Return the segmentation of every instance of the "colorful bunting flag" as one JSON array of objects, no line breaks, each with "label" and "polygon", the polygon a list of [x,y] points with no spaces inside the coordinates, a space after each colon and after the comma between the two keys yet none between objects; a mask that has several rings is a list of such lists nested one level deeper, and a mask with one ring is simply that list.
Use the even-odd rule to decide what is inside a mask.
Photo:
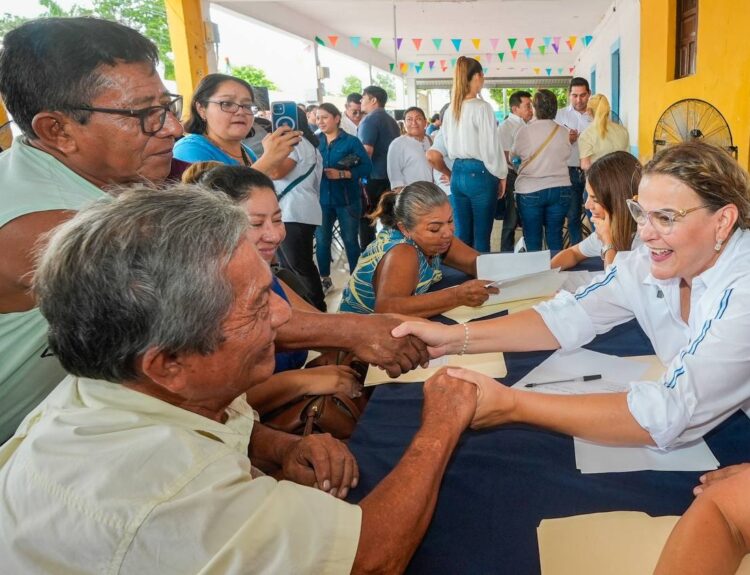
[{"label": "colorful bunting flag", "polygon": [[377,49],[378,49],[382,39],[381,37],[371,37],[370,40],[373,46]]},{"label": "colorful bunting flag", "polygon": [[499,42],[499,39],[497,38],[491,38],[490,40],[490,44],[493,51],[495,51],[497,50],[497,46]]},{"label": "colorful bunting flag", "polygon": [[576,67],[569,67],[569,73],[573,74],[572,73],[574,72],[575,68]]},{"label": "colorful bunting flag", "polygon": [[481,56],[480,55],[476,55],[472,57],[478,62],[482,61],[481,60]]},{"label": "colorful bunting flag", "polygon": [[538,48],[541,55],[545,55],[545,53],[546,47],[543,45],[539,45]]},{"label": "colorful bunting flag", "polygon": [[477,38],[472,38],[472,43],[476,51],[480,49],[480,46],[481,40]]},{"label": "colorful bunting flag", "polygon": [[539,75],[541,70],[539,67],[534,67],[533,69],[535,74]]},{"label": "colorful bunting flag", "polygon": [[333,47],[335,47],[339,38],[337,35],[329,35],[328,38],[329,41]]},{"label": "colorful bunting flag", "polygon": [[451,62],[451,67],[455,67],[457,60],[456,58],[452,58],[450,62]]},{"label": "colorful bunting flag", "polygon": [[440,60],[440,63],[441,71],[445,72],[446,71],[448,67],[446,61],[447,60]]},{"label": "colorful bunting flag", "polygon": [[552,46],[556,54],[559,54],[559,44],[557,43],[553,43]]},{"label": "colorful bunting flag", "polygon": [[493,54],[491,53],[486,53],[485,56],[485,60],[486,58],[487,62],[491,62],[491,61]]},{"label": "colorful bunting flag", "polygon": [[417,51],[420,50],[422,39],[420,38],[413,38],[412,41]]},{"label": "colorful bunting flag", "polygon": [[534,42],[534,38],[532,37],[526,37],[525,39],[526,45],[530,50]]},{"label": "colorful bunting flag", "polygon": [[557,68],[557,73],[558,75],[562,75],[563,73],[563,68],[559,67],[561,68]]},{"label": "colorful bunting flag", "polygon": [[409,62],[408,65],[408,70],[411,71],[413,70],[415,66],[413,62]]},{"label": "colorful bunting flag", "polygon": [[587,35],[583,37],[583,42],[585,47],[589,47],[588,46],[591,42],[593,38],[591,35]]},{"label": "colorful bunting flag", "polygon": [[515,47],[515,43],[516,45],[517,38],[508,38],[508,41],[511,49],[512,51]]},{"label": "colorful bunting flag", "polygon": [[320,37],[316,36],[315,37],[315,42],[319,44],[320,45],[324,46],[326,45],[324,41]]},{"label": "colorful bunting flag", "polygon": [[568,40],[568,43],[571,49],[572,50],[576,43],[577,37],[577,36],[572,35],[574,36],[570,36]]},{"label": "colorful bunting flag", "polygon": [[551,76],[552,68],[547,68],[545,69],[547,76]]},{"label": "colorful bunting flag", "polygon": [[442,42],[442,39],[438,38],[433,38],[432,41],[436,49],[436,50],[440,50]]},{"label": "colorful bunting flag", "polygon": [[395,38],[396,45],[396,49],[399,50],[400,50],[403,40],[403,38]]},{"label": "colorful bunting flag", "polygon": [[504,52],[500,52],[498,53],[497,54],[498,58],[502,64],[504,57]]},{"label": "colorful bunting flag", "polygon": [[483,67],[483,75],[486,75],[488,73],[489,69],[488,67]]},{"label": "colorful bunting flag", "polygon": [[429,61],[428,64],[430,71],[432,71],[434,67],[435,63],[435,61]]},{"label": "colorful bunting flag", "polygon": [[361,39],[361,37],[359,36],[352,36],[349,38],[353,47],[357,48],[359,46]]},{"label": "colorful bunting flag", "polygon": [[393,72],[395,65],[394,63],[389,63],[389,68],[390,72]]},{"label": "colorful bunting flag", "polygon": [[516,50],[512,50],[511,53],[513,60],[515,61],[517,57],[518,51]]},{"label": "colorful bunting flag", "polygon": [[400,65],[400,69],[402,73],[402,74],[406,74],[408,70],[408,65],[405,63],[401,63]]},{"label": "colorful bunting flag", "polygon": [[527,47],[527,48],[524,49],[524,52],[528,60],[529,58],[530,60],[531,50],[531,49]]},{"label": "colorful bunting flag", "polygon": [[570,51],[574,50],[573,49],[573,45],[570,40],[566,40],[566,43],[569,48]]},{"label": "colorful bunting flag", "polygon": [[543,37],[543,40],[545,48],[549,48],[552,38],[550,37]]},{"label": "colorful bunting flag", "polygon": [[451,41],[454,47],[457,52],[460,51],[460,47],[462,42],[462,39],[461,39],[453,38],[455,39],[451,39]]}]

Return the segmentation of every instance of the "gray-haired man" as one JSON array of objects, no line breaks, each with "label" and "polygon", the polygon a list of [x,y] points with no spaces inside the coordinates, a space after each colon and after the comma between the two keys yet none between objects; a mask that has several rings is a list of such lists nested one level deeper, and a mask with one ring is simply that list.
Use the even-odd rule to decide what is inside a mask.
[{"label": "gray-haired man", "polygon": [[[357,481],[357,467],[346,447],[327,436],[296,437],[270,430],[257,422],[243,394],[274,371],[274,334],[291,317],[287,304],[271,291],[271,273],[246,236],[250,224],[242,209],[226,199],[200,189],[184,187],[160,191],[136,189],[82,211],[54,233],[34,278],[40,309],[50,325],[50,346],[71,374],[24,421],[15,436],[0,449],[0,573],[249,573],[297,573],[402,572],[430,522],[443,472],[460,435],[475,414],[476,391],[473,385],[440,373],[425,384],[423,422],[401,463],[357,507],[343,502],[322,489],[342,498]],[[250,463],[256,458],[281,464],[285,477],[320,490],[259,475]]]}]

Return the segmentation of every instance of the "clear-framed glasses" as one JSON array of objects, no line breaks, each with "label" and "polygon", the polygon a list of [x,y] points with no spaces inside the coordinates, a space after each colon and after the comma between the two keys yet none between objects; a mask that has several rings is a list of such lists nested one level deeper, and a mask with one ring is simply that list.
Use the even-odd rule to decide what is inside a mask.
[{"label": "clear-framed glasses", "polygon": [[235,102],[227,101],[221,101],[207,100],[207,103],[213,103],[219,105],[221,111],[234,114],[241,108],[245,111],[244,112],[250,115],[254,115],[257,110],[257,105],[250,103],[244,104],[240,104]]},{"label": "clear-framed glasses", "polygon": [[104,108],[85,106],[73,108],[75,110],[127,116],[140,119],[141,131],[148,136],[152,136],[159,132],[164,126],[166,119],[167,113],[171,113],[179,121],[181,117],[183,100],[182,96],[174,94],[168,94],[170,100],[164,104],[137,109],[124,109]]},{"label": "clear-framed glasses", "polygon": [[631,215],[639,227],[644,227],[648,221],[660,235],[667,235],[671,233],[676,219],[681,219],[690,213],[710,206],[702,205],[687,209],[680,210],[666,209],[661,209],[646,211],[636,200],[627,199],[626,202]]}]

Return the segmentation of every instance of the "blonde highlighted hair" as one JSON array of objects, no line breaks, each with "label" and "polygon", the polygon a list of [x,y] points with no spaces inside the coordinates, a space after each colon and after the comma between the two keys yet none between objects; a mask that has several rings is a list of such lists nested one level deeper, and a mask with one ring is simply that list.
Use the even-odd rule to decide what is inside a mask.
[{"label": "blonde highlighted hair", "polygon": [[462,105],[467,95],[470,91],[470,82],[476,73],[483,74],[482,67],[478,61],[473,58],[469,58],[465,56],[460,56],[456,62],[451,93],[451,108],[455,122],[459,124]]},{"label": "blonde highlighted hair", "polygon": [[595,94],[588,99],[587,110],[593,117],[593,125],[599,135],[603,138],[605,138],[607,134],[611,120],[610,119],[611,108],[608,99],[603,94]]}]

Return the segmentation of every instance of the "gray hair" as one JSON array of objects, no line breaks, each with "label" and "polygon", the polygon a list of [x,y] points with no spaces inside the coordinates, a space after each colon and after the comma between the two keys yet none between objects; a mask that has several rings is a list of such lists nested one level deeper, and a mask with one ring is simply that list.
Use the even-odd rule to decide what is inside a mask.
[{"label": "gray hair", "polygon": [[438,186],[431,182],[419,181],[406,186],[399,192],[388,192],[382,195],[377,210],[369,216],[374,222],[379,217],[384,226],[396,227],[399,222],[408,230],[412,230],[416,225],[419,218],[434,209],[449,203],[448,197]]},{"label": "gray hair", "polygon": [[75,375],[117,382],[131,380],[137,376],[136,358],[150,348],[157,348],[168,353],[213,353],[224,339],[222,324],[231,309],[234,298],[232,285],[225,275],[226,266],[250,226],[246,214],[226,196],[214,194],[200,187],[182,184],[166,189],[136,187],[123,192],[115,199],[105,199],[82,211],[54,231],[46,248],[39,258],[34,287],[41,312],[49,323],[49,345],[65,369]]}]

